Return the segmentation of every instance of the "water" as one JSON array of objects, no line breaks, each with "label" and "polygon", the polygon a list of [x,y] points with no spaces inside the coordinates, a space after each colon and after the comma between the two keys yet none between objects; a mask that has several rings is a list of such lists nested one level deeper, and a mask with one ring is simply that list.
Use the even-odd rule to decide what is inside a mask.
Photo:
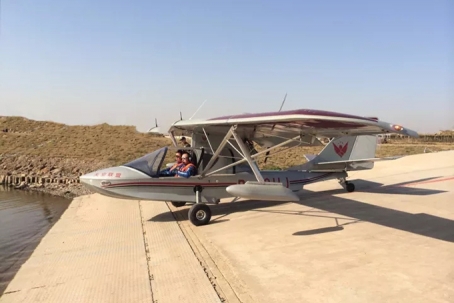
[{"label": "water", "polygon": [[0,185],[0,297],[6,288],[22,265],[31,255],[41,240],[66,209],[71,201],[68,199],[57,197],[42,193],[21,191]]}]

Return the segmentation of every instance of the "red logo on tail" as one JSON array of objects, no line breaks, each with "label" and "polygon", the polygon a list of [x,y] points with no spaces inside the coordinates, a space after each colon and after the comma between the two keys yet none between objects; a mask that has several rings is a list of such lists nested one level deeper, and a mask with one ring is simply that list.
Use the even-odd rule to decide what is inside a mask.
[{"label": "red logo on tail", "polygon": [[345,154],[348,148],[348,142],[344,145],[343,146],[341,142],[339,145],[336,145],[334,142],[333,144],[335,152],[341,157]]}]

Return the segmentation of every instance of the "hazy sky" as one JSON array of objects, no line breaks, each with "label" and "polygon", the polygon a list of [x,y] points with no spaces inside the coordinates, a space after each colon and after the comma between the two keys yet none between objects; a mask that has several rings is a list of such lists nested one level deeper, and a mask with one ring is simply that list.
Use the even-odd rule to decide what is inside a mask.
[{"label": "hazy sky", "polygon": [[50,120],[71,124],[86,124],[103,123],[136,125],[141,132],[153,126],[155,116],[164,132],[183,113],[183,118],[189,118],[203,101],[208,100],[195,118],[206,118],[220,115],[278,110],[284,95],[289,93],[283,109],[312,108],[378,117],[385,121],[402,124],[421,132],[431,132],[454,127],[454,0],[335,1],[217,0],[196,1],[93,0],[1,0],[0,55],[0,115],[18,115],[40,120]]}]

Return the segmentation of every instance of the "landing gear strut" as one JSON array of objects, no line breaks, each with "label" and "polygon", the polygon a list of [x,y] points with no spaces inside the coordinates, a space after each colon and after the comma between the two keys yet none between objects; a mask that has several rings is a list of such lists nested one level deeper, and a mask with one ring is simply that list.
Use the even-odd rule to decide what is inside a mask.
[{"label": "landing gear strut", "polygon": [[196,226],[199,226],[208,224],[211,218],[211,210],[208,205],[204,204],[201,200],[201,197],[202,187],[198,185],[194,187],[194,191],[196,195],[196,204],[192,205],[188,212],[188,217],[192,224]]}]

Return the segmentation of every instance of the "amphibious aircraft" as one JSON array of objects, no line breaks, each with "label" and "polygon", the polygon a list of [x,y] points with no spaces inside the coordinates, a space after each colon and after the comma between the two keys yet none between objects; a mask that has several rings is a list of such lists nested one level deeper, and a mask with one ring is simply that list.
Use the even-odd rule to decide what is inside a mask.
[{"label": "amphibious aircraft", "polygon": [[[211,218],[211,212],[208,204],[217,204],[222,199],[227,197],[280,201],[299,201],[297,194],[306,184],[333,179],[338,179],[341,186],[349,192],[355,191],[355,185],[347,180],[348,171],[372,169],[375,161],[396,159],[394,158],[375,158],[378,134],[395,133],[412,137],[418,137],[417,133],[400,125],[382,121],[374,117],[365,117],[318,110],[300,109],[296,110],[235,115],[213,118],[205,120],[180,120],[171,125],[169,132],[174,147],[164,147],[123,165],[99,170],[80,177],[81,182],[94,192],[115,198],[169,201],[176,207],[192,204],[188,213],[190,222],[196,226],[208,224]],[[276,153],[300,146],[324,146],[319,155],[305,155],[306,163],[290,167],[284,171],[268,170],[260,170],[256,161],[259,156],[269,157],[271,151],[281,148]],[[180,149],[175,138],[178,134],[192,138],[192,146],[187,149],[191,156],[191,161],[197,168],[197,174],[188,178],[180,177],[162,177],[159,172],[166,167],[164,161],[169,150]],[[262,149],[259,153],[254,147],[254,144]]]}]

